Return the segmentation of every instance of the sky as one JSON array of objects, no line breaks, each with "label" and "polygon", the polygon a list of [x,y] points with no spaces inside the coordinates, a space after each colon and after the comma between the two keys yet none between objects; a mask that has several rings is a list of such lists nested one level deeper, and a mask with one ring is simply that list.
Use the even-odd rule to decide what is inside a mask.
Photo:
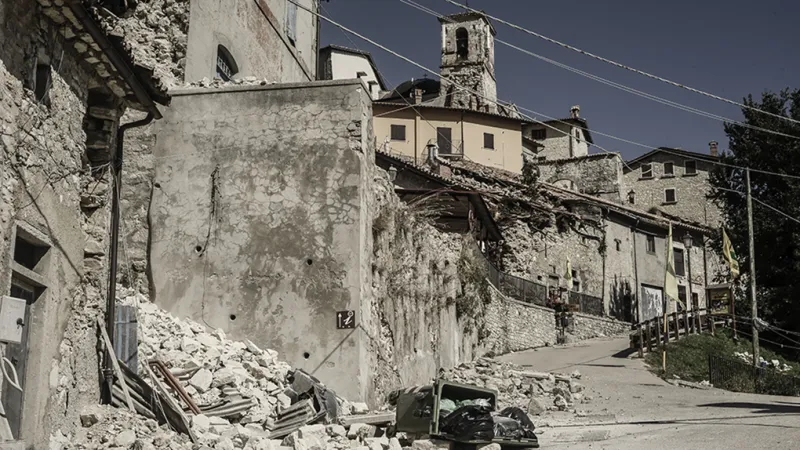
[{"label": "sky", "polygon": [[[532,0],[468,0],[471,7],[609,59],[738,102],[749,93],[759,98],[762,91],[800,88],[800,0],[574,0],[567,2]],[[568,118],[570,106],[581,105],[581,116],[588,121],[595,143],[630,160],[656,147],[665,146],[707,153],[709,141],[718,140],[723,151],[729,145],[721,122],[670,107],[610,87],[539,60],[503,45],[496,44],[495,64],[498,98],[552,117]],[[395,0],[332,0],[322,3],[324,15],[435,71],[440,67],[441,35],[438,19]],[[609,65],[497,23],[493,23],[499,38],[538,54],[629,87],[731,119],[742,120],[740,108]],[[335,44],[369,51],[391,88],[408,79],[423,77],[424,71],[329,24],[322,23],[322,45]],[[459,13],[459,9],[442,0],[416,0],[442,14]],[[639,146],[599,135],[603,133],[645,145]]]}]

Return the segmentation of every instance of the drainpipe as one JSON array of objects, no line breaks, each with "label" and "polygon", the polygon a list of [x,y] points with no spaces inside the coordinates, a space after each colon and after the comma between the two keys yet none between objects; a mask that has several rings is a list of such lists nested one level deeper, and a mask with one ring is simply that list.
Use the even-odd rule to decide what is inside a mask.
[{"label": "drainpipe", "polygon": [[[109,279],[108,294],[106,306],[106,327],[108,335],[113,346],[115,339],[115,304],[119,233],[120,213],[120,199],[122,175],[124,133],[129,129],[144,126],[152,122],[155,116],[151,111],[144,119],[124,124],[118,128],[116,140],[116,150],[113,162],[113,172],[114,180],[112,192],[111,219],[111,238],[109,256]],[[113,364],[108,350],[105,355],[104,376],[108,385],[106,401],[110,404],[111,398],[111,390],[114,379],[114,373]]]},{"label": "drainpipe", "polygon": [[634,294],[636,309],[636,323],[641,322],[640,299],[640,291],[638,273],[638,261],[636,248],[636,231],[638,227],[639,219],[637,218],[635,224],[633,228],[633,245],[634,273],[635,283],[634,290],[635,288]]}]

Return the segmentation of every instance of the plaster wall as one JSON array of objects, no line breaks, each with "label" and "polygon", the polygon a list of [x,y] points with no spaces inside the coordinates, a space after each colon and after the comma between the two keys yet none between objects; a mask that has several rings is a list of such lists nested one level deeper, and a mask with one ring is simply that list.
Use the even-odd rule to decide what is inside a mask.
[{"label": "plaster wall", "polygon": [[[223,45],[230,52],[238,66],[239,71],[233,78],[252,76],[280,83],[311,81],[316,78],[317,38],[317,18],[308,12],[297,7],[297,39],[293,44],[286,35],[287,11],[287,1],[269,0],[243,0],[224,2],[213,0],[191,0],[185,75],[185,82],[197,81],[203,78],[214,79],[218,45]],[[313,10],[317,8],[317,0],[298,0],[299,3]]]},{"label": "plaster wall", "polygon": [[[287,362],[324,380],[339,394],[350,399],[365,399],[370,381],[363,329],[370,329],[369,269],[371,213],[369,209],[370,175],[367,168],[374,162],[371,101],[361,80],[350,80],[255,87],[175,91],[173,101],[156,130],[154,189],[150,207],[150,261],[155,302],[178,316],[189,316],[240,339],[248,338],[260,346],[277,350]],[[337,330],[337,313],[341,311],[354,311],[359,328]]]}]

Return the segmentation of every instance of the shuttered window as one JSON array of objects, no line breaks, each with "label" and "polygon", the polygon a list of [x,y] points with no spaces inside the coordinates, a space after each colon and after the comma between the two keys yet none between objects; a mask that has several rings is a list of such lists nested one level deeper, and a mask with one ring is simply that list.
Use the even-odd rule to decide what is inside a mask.
[{"label": "shuttered window", "polygon": [[287,1],[287,9],[286,34],[292,45],[296,45],[296,38],[297,16],[297,6],[293,3]]}]

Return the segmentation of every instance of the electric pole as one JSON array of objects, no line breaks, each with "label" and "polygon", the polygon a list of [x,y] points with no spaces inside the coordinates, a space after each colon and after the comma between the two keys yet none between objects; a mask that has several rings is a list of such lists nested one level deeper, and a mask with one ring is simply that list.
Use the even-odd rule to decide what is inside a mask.
[{"label": "electric pole", "polygon": [[750,281],[752,308],[752,325],[753,347],[753,361],[755,366],[759,366],[759,344],[758,329],[756,325],[758,314],[757,310],[756,291],[755,261],[754,258],[754,237],[753,222],[752,203],[750,173],[749,167],[746,171],[747,197],[747,210],[748,220],[749,242],[749,261]]}]

